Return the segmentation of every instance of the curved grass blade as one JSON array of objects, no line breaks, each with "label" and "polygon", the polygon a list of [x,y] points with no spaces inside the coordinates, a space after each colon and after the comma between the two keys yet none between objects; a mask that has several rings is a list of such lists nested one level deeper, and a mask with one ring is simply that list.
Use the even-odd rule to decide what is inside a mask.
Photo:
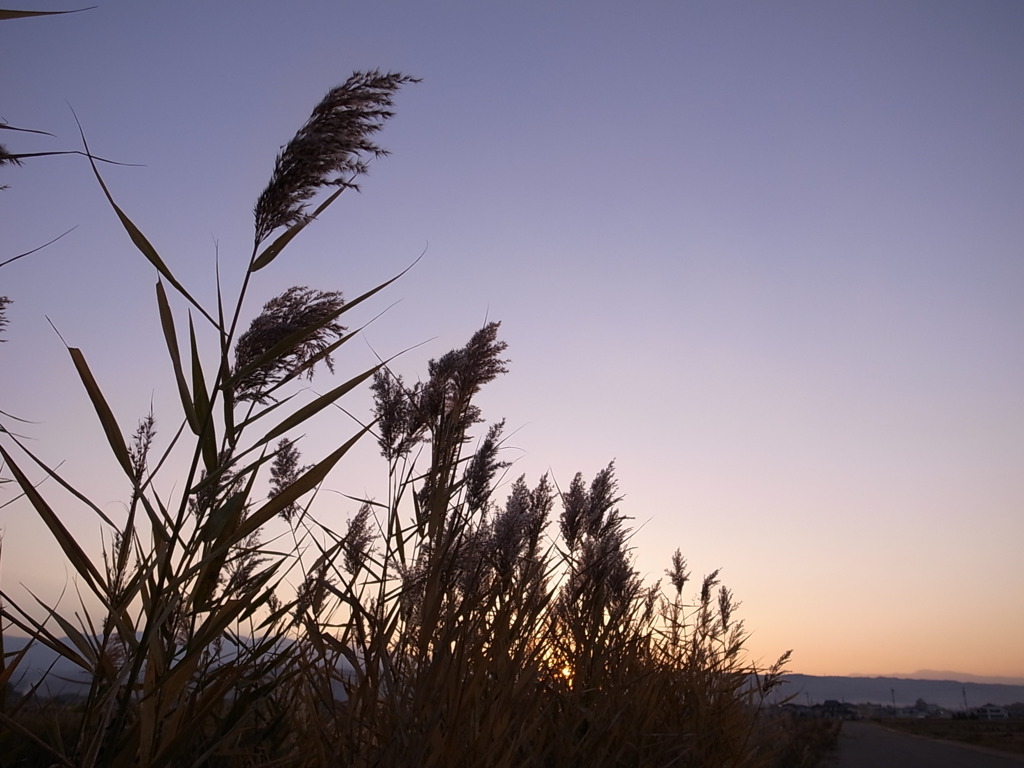
[{"label": "curved grass blade", "polygon": [[37,247],[0,262],[0,267],[4,266],[43,249],[59,240],[77,228],[78,224],[47,242]]},{"label": "curved grass blade", "polygon": [[[37,424],[38,422],[27,420],[16,416],[0,409],[0,416],[3,416],[25,424]],[[0,424],[0,432],[7,432],[9,431]]]},{"label": "curved grass blade", "polygon": [[250,274],[256,272],[270,264],[290,242],[296,236],[312,221],[327,208],[330,204],[334,202],[347,187],[342,186],[325,199],[308,218],[292,226],[277,238],[255,258],[249,270]]},{"label": "curved grass blade", "polygon": [[268,442],[282,435],[293,428],[301,424],[331,404],[368,379],[381,368],[383,363],[370,369],[365,372],[325,393],[288,416],[266,434],[256,445]]},{"label": "curved grass blade", "polygon": [[201,427],[188,387],[183,370],[173,317],[162,282],[158,280],[156,287],[157,299],[160,318],[163,331],[174,373],[182,406],[188,423],[194,434],[199,435]]},{"label": "curved grass blade", "polygon": [[288,383],[300,378],[318,364],[336,352],[343,344],[356,337],[366,327],[365,325],[350,333],[341,337],[314,355],[292,370],[278,382],[265,390],[265,396],[269,396]]},{"label": "curved grass blade", "polygon": [[321,483],[338,462],[370,428],[364,427],[345,443],[325,458],[311,467],[292,483],[254,512],[239,526],[233,537],[234,541],[239,541],[250,535],[272,519],[281,511]]},{"label": "curved grass blade", "polygon": [[13,19],[60,15],[76,13],[97,8],[99,6],[92,6],[84,8],[61,11],[31,11],[8,9],[0,9],[0,20],[13,20]]},{"label": "curved grass blade", "polygon": [[193,323],[190,312],[189,326],[192,372],[192,381],[193,401],[198,423],[200,427],[199,437],[205,466],[208,473],[213,473],[217,466],[217,447],[209,397],[207,391]]},{"label": "curved grass blade", "polygon": [[219,327],[216,322],[173,275],[156,250],[141,231],[115,202],[99,171],[94,158],[89,149],[82,126],[78,124],[86,155],[89,161],[95,176],[104,194],[136,248],[143,254],[166,280],[215,327]]},{"label": "curved grass blade", "polygon": [[33,486],[9,453],[0,444],[0,453],[20,487],[48,528],[72,565],[98,595],[106,594],[107,590],[104,578],[53,510]]},{"label": "curved grass blade", "polygon": [[[10,435],[13,442],[41,469],[51,478],[55,480],[59,485],[88,507],[107,525],[116,528],[114,522],[93,502],[69,483],[56,471],[60,466],[53,468],[46,464],[31,451],[13,434],[0,427],[0,432],[5,432]],[[0,505],[1,509],[15,500]],[[37,489],[44,481],[41,481],[36,485]]]},{"label": "curved grass blade", "polygon": [[[227,388],[233,388],[237,382],[243,380],[257,370],[285,356],[299,346],[325,326],[333,322],[344,310],[344,306],[342,308],[309,325],[294,331],[271,346],[252,362],[235,372],[228,382]],[[295,376],[289,376],[288,381]]]},{"label": "curved grass blade", "polygon": [[98,416],[112,451],[128,477],[132,479],[134,474],[130,455],[122,433],[113,414],[92,374],[80,349],[69,346],[68,350]]},{"label": "curved grass blade", "polygon": [[[45,131],[14,126],[10,125],[6,123],[0,122],[0,130],[12,130],[10,131],[29,133],[53,137],[54,135]],[[1,10],[0,13],[4,13]]]},{"label": "curved grass blade", "polygon": [[233,437],[236,440],[249,425],[263,418],[292,400],[297,395],[293,394],[278,400],[264,408],[251,417],[247,418],[241,423],[236,425]]},{"label": "curved grass blade", "polygon": [[0,659],[0,690],[6,692],[8,683],[13,673],[29,651],[33,644],[34,640],[30,638],[30,640],[15,656],[9,663],[6,658]]},{"label": "curved grass blade", "polygon": [[352,309],[384,289],[405,275],[410,270],[423,258],[422,252],[412,263],[396,275],[383,283],[371,289],[350,302],[346,303],[342,309],[342,313]]}]

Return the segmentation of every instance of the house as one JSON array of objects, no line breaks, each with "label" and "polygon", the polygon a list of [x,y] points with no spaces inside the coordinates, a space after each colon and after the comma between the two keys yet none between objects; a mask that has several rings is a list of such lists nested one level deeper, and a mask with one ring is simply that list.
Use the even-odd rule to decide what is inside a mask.
[{"label": "house", "polygon": [[997,706],[990,703],[976,709],[975,712],[978,718],[982,720],[1004,720],[1009,718],[1009,713],[1005,707]]},{"label": "house", "polygon": [[840,702],[836,700],[826,700],[822,706],[822,716],[831,719],[856,719],[858,715],[857,708],[849,704]]}]

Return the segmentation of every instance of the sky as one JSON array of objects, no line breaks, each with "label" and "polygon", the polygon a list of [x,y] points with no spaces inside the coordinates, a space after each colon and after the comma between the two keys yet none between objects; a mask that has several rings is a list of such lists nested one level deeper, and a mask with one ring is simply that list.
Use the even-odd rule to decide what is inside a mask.
[{"label": "sky", "polygon": [[[0,119],[53,136],[3,132],[10,151],[81,149],[76,116],[94,153],[129,165],[101,168],[111,193],[200,300],[213,302],[216,258],[228,293],[237,286],[251,249],[253,203],[269,178],[274,158],[325,92],[357,69],[395,70],[423,79],[398,93],[395,116],[378,137],[392,156],[373,162],[359,194],[346,194],[254,284],[248,312],[292,284],[359,295],[423,258],[358,319],[375,319],[338,362],[339,378],[406,349],[393,366],[411,379],[489,320],[501,320],[511,369],[480,397],[487,419],[506,419],[511,478],[549,473],[564,488],[578,470],[588,478],[614,460],[640,572],[655,581],[678,546],[698,576],[717,568],[742,605],[751,657],[766,663],[793,648],[792,670],[810,674],[892,674],[927,669],[1024,678],[1024,214],[1024,5],[1014,2],[579,2],[180,2],[154,4],[103,0],[85,13],[0,23]],[[116,514],[128,497],[61,340],[82,349],[126,432],[151,406],[168,437],[180,415],[154,302],[154,269],[133,250],[82,156],[36,158],[2,172],[0,262],[77,227],[50,247],[0,269],[0,293],[13,299],[0,360],[0,408],[34,422],[21,428],[40,454]],[[16,501],[1,508],[4,590],[72,600],[74,581],[27,505]],[[387,472],[368,444],[328,477],[326,517],[352,514],[341,494],[382,495]],[[333,411],[303,441],[307,457],[323,456],[356,429],[347,415]],[[74,534],[99,546],[99,522],[68,504],[65,517]],[[354,415],[369,414],[369,398],[360,392],[344,404]],[[24,0],[21,9],[57,8]]]}]

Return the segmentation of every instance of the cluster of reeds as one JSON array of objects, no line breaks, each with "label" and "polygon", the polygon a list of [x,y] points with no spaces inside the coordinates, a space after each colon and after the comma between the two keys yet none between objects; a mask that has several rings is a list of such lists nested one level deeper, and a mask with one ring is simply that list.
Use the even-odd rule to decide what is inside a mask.
[{"label": "cluster of reeds", "polygon": [[[127,439],[80,349],[67,349],[129,490],[125,516],[115,521],[34,454],[26,442],[0,424],[0,454],[18,488],[55,538],[76,575],[83,599],[73,618],[54,605],[21,606],[3,591],[2,629],[23,631],[84,670],[92,683],[84,700],[50,710],[30,691],[0,700],[0,752],[4,765],[132,766],[245,765],[436,766],[758,766],[775,764],[779,746],[771,728],[762,728],[761,701],[778,681],[786,656],[766,670],[755,670],[744,656],[744,626],[734,617],[735,601],[714,572],[694,585],[678,550],[667,573],[669,588],[644,584],[633,565],[629,530],[611,463],[588,482],[579,474],[562,490],[548,477],[514,480],[504,501],[495,496],[509,465],[501,459],[502,421],[485,428],[476,395],[508,367],[497,323],[486,324],[464,345],[429,363],[425,379],[409,385],[384,362],[304,402],[287,385],[330,362],[347,339],[341,316],[389,285],[389,281],[346,303],[340,293],[293,286],[266,304],[245,332],[237,332],[250,279],[366,170],[366,160],[384,152],[368,139],[390,115],[391,98],[410,77],[368,71],[332,90],[279,157],[270,183],[256,205],[254,244],[235,305],[201,306],[114,199],[93,162],[92,171],[133,244],[157,270],[156,302],[182,411],[168,438],[150,413]],[[381,498],[357,499],[345,531],[335,531],[314,512],[315,491],[355,442],[370,432],[386,464]],[[363,383],[373,388],[376,418],[327,455],[305,466],[296,439],[322,411]],[[36,488],[41,477],[97,516],[110,533],[101,556],[93,557],[70,534],[54,504]],[[185,476],[160,495],[154,479],[172,465],[171,454],[187,457]],[[260,539],[273,520],[286,521],[293,544],[283,550]],[[16,679],[25,651],[1,657],[0,686]],[[336,187],[311,213],[306,205],[323,186]],[[215,336],[217,355],[203,357],[203,333]],[[190,308],[186,323],[174,313],[173,296]]]},{"label": "cluster of reeds", "polygon": [[786,712],[780,708],[776,708],[763,719],[761,726],[774,745],[774,760],[778,768],[812,768],[830,763],[839,747],[839,740],[843,721],[836,719],[800,717]]}]

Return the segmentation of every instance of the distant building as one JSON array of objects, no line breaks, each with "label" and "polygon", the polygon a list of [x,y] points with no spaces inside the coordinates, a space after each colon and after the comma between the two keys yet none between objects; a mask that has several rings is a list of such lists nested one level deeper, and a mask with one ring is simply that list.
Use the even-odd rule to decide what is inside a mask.
[{"label": "distant building", "polygon": [[1007,708],[990,704],[987,704],[976,709],[975,713],[980,720],[1002,720],[1009,719],[1009,714]]},{"label": "distant building", "polygon": [[828,700],[824,703],[804,706],[790,702],[782,705],[780,709],[794,717],[816,719],[858,719],[860,715],[859,708],[853,705],[835,700]]},{"label": "distant building", "polygon": [[822,716],[831,719],[856,719],[858,714],[856,707],[836,700],[826,700],[822,706]]}]

